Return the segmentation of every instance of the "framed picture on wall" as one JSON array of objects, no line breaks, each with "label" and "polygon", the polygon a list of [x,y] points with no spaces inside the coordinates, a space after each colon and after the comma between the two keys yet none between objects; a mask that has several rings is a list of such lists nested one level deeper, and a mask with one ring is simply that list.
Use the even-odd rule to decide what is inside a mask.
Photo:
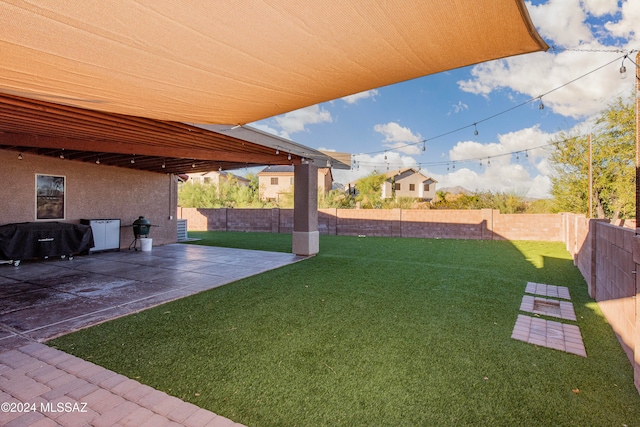
[{"label": "framed picture on wall", "polygon": [[40,174],[36,174],[36,220],[65,220],[65,209],[66,205],[65,192],[66,176],[61,176]]}]

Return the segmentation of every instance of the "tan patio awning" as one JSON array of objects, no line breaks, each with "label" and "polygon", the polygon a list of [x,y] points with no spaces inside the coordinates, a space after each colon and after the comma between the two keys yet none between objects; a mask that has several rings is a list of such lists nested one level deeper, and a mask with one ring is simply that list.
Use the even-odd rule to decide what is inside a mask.
[{"label": "tan patio awning", "polygon": [[0,0],[0,93],[107,112],[164,120],[209,124],[244,124],[321,102],[410,79],[493,59],[548,49],[531,22],[522,0],[362,0],[221,0],[183,3],[175,0],[120,0],[114,1]]}]

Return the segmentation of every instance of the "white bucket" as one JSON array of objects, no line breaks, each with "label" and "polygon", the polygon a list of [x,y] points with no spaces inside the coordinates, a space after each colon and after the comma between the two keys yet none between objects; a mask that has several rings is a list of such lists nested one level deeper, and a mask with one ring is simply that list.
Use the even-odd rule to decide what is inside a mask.
[{"label": "white bucket", "polygon": [[152,250],[152,238],[140,238],[141,246],[141,250],[145,252],[148,252]]}]

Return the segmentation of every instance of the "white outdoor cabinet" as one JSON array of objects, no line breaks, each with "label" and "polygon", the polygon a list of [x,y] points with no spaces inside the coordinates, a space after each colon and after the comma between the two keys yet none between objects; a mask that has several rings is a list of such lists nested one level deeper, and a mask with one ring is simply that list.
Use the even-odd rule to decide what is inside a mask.
[{"label": "white outdoor cabinet", "polygon": [[91,226],[94,240],[94,247],[90,249],[90,252],[116,249],[120,249],[120,219],[83,219],[80,223]]}]

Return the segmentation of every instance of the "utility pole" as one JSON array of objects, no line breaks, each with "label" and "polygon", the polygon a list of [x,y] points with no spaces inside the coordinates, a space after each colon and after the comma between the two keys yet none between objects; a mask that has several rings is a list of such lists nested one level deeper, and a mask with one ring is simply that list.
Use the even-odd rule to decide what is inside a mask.
[{"label": "utility pole", "polygon": [[[636,91],[635,95],[636,101],[635,111],[636,113],[636,235],[640,235],[640,68],[636,65],[634,75],[636,79],[635,83]],[[636,56],[636,63],[640,65],[640,51]]]},{"label": "utility pole", "polygon": [[[593,218],[593,150],[591,144],[591,132],[589,132],[589,219]],[[638,169],[636,168],[636,174]]]}]

